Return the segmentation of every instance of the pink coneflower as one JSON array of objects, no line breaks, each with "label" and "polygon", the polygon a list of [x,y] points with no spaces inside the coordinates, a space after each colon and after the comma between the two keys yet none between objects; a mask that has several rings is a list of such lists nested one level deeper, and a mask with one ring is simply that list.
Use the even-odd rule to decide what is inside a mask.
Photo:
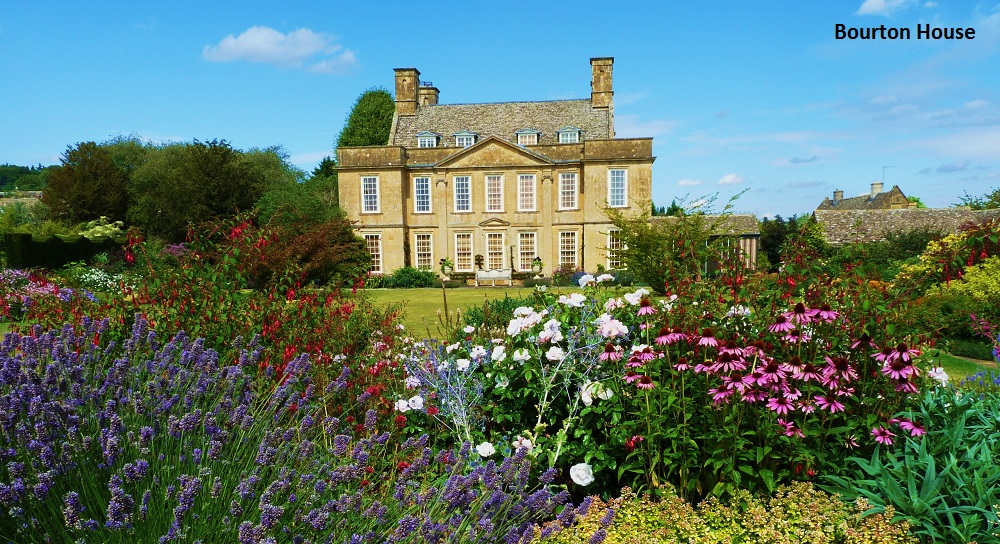
[{"label": "pink coneflower", "polygon": [[683,340],[687,340],[688,336],[678,327],[675,327],[671,332],[666,338],[666,344],[671,344]]},{"label": "pink coneflower", "polygon": [[680,371],[685,371],[690,368],[688,360],[686,357],[680,357],[674,366],[675,370]]},{"label": "pink coneflower", "polygon": [[768,327],[768,330],[775,333],[782,333],[787,332],[795,328],[795,325],[788,320],[784,315],[780,315],[776,318],[776,322]]},{"label": "pink coneflower", "polygon": [[782,338],[785,342],[794,343],[802,343],[810,341],[810,337],[803,329],[795,328],[790,331],[784,336]]},{"label": "pink coneflower", "polygon": [[627,383],[632,383],[639,379],[642,376],[633,371],[627,371],[624,377],[624,381]]},{"label": "pink coneflower", "polygon": [[839,388],[835,390],[835,395],[838,397],[849,397],[855,394],[855,387],[846,387],[844,388]]},{"label": "pink coneflower", "polygon": [[898,357],[898,355],[894,349],[890,347],[886,346],[877,353],[872,355],[878,362],[883,363],[894,359]]},{"label": "pink coneflower", "polygon": [[847,358],[843,356],[838,356],[832,357],[826,356],[825,359],[827,365],[823,370],[823,382],[826,387],[830,388],[834,388],[839,385],[841,381],[847,383],[857,379],[857,373],[853,366]]},{"label": "pink coneflower", "polygon": [[862,335],[851,345],[851,349],[854,350],[865,348],[871,348],[875,346],[875,345],[870,336],[866,333],[862,333]]},{"label": "pink coneflower", "polygon": [[755,387],[746,390],[742,394],[742,400],[747,403],[752,404],[766,400],[769,398],[769,392],[760,388]]},{"label": "pink coneflower", "polygon": [[655,385],[652,379],[647,375],[642,375],[639,379],[636,385],[639,389],[648,390],[654,389]]},{"label": "pink coneflower", "polygon": [[782,365],[772,360],[762,367],[760,369],[760,378],[756,381],[760,385],[765,385],[769,383],[773,383],[775,384],[783,382],[786,378],[787,372]]},{"label": "pink coneflower", "polygon": [[787,312],[782,314],[787,320],[793,323],[799,324],[812,322],[814,315],[819,311],[805,308],[804,303],[797,303],[791,312]]},{"label": "pink coneflower", "polygon": [[639,307],[637,314],[639,316],[648,315],[652,315],[656,313],[656,310],[651,305],[650,301],[648,297],[643,297],[640,302]]},{"label": "pink coneflower", "polygon": [[652,360],[658,356],[648,345],[642,344],[643,345],[633,346],[632,349],[632,356],[637,358],[644,362]]},{"label": "pink coneflower", "polygon": [[635,435],[630,438],[626,440],[626,448],[627,452],[632,452],[638,443],[644,440],[643,436]]},{"label": "pink coneflower", "polygon": [[767,407],[778,414],[787,414],[790,410],[794,409],[793,403],[783,396],[778,397],[773,397],[768,400]]},{"label": "pink coneflower", "polygon": [[905,362],[910,362],[912,358],[920,355],[921,351],[914,349],[910,348],[904,343],[899,343],[895,349],[896,353],[896,357]]},{"label": "pink coneflower", "polygon": [[802,392],[797,388],[788,389],[784,393],[784,397],[791,401],[795,401],[799,400],[802,396]]},{"label": "pink coneflower", "polygon": [[766,344],[761,340],[756,340],[749,345],[744,348],[744,357],[763,357],[765,353]]},{"label": "pink coneflower", "polygon": [[845,410],[845,406],[834,397],[820,396],[818,395],[814,397],[816,405],[821,409],[834,413]]},{"label": "pink coneflower", "polygon": [[829,323],[834,321],[840,316],[839,312],[832,310],[829,304],[822,304],[818,310],[817,309],[815,315],[817,319]]},{"label": "pink coneflower", "polygon": [[640,357],[633,353],[628,359],[627,364],[626,362],[626,367],[633,368],[637,368],[643,366],[644,362]]},{"label": "pink coneflower", "polygon": [[606,360],[616,361],[620,360],[622,355],[617,346],[611,343],[607,343],[603,352],[599,356],[600,361],[608,361]]},{"label": "pink coneflower", "polygon": [[658,345],[668,345],[668,340],[671,330],[668,326],[664,326],[660,328],[655,339],[655,343]]},{"label": "pink coneflower", "polygon": [[856,437],[852,433],[846,437],[845,442],[845,446],[849,449],[853,449],[859,447]]},{"label": "pink coneflower", "polygon": [[714,331],[710,328],[703,328],[702,330],[701,337],[698,342],[698,345],[704,346],[718,347],[718,342],[714,335]]},{"label": "pink coneflower", "polygon": [[784,432],[785,436],[802,438],[804,435],[802,431],[796,427],[794,422],[789,422],[779,418],[776,423],[784,428]]},{"label": "pink coneflower", "polygon": [[738,346],[734,340],[727,340],[720,348],[720,353],[725,354],[732,355],[740,357],[744,356],[744,350]]},{"label": "pink coneflower", "polygon": [[713,369],[716,372],[729,373],[733,371],[741,371],[746,369],[746,362],[740,358],[723,352],[718,358],[716,364]]},{"label": "pink coneflower", "polygon": [[793,371],[793,378],[805,382],[809,382],[811,379],[818,382],[821,381],[821,376],[819,370],[811,363],[806,363],[804,366]]},{"label": "pink coneflower", "polygon": [[913,394],[918,392],[917,385],[905,378],[898,380],[895,389],[896,391],[908,394]]},{"label": "pink coneflower", "polygon": [[902,419],[898,422],[901,429],[911,432],[911,436],[920,436],[926,434],[926,431],[922,425],[916,422],[906,419]]},{"label": "pink coneflower", "polygon": [[875,437],[876,442],[885,445],[892,445],[894,441],[895,434],[890,431],[886,428],[882,426],[871,429],[873,430],[871,434]]},{"label": "pink coneflower", "polygon": [[728,389],[732,389],[738,391],[742,394],[748,386],[752,385],[754,381],[752,377],[748,376],[745,376],[739,372],[733,372],[731,375],[721,377],[722,382]]},{"label": "pink coneflower", "polygon": [[728,402],[734,391],[731,387],[724,383],[717,388],[709,389],[708,394],[712,396],[715,405],[723,404]]},{"label": "pink coneflower", "polygon": [[917,369],[910,362],[899,359],[892,359],[894,360],[887,361],[881,370],[884,375],[892,379],[900,380],[901,379],[907,379],[916,373]]},{"label": "pink coneflower", "polygon": [[810,399],[804,399],[796,404],[797,410],[805,414],[810,414],[815,411],[816,407],[815,403]]}]

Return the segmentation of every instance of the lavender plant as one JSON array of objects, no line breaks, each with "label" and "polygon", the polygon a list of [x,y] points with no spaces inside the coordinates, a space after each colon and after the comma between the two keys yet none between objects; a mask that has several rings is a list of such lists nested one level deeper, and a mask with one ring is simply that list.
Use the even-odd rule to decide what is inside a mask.
[{"label": "lavender plant", "polygon": [[516,453],[499,464],[476,462],[468,445],[458,451],[431,451],[426,436],[396,443],[380,421],[376,406],[369,407],[359,428],[326,412],[331,398],[348,387],[349,370],[325,386],[323,402],[311,379],[309,358],[300,355],[289,362],[280,383],[259,372],[259,345],[235,340],[236,360],[220,361],[217,353],[182,333],[163,344],[140,317],[124,343],[101,348],[96,340],[108,323],[85,319],[82,330],[43,331],[37,327],[28,335],[7,335],[0,349],[0,540],[16,542],[303,542],[520,542],[534,532],[535,525],[558,514],[570,522],[579,510],[568,503],[567,494],[548,491],[553,474],[544,475],[538,489],[529,482],[530,464],[525,452]]}]

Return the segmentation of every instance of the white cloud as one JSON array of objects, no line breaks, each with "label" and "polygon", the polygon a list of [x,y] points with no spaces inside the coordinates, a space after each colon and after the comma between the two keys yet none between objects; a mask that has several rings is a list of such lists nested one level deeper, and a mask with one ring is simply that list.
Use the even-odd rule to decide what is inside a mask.
[{"label": "white cloud", "polygon": [[895,12],[906,8],[915,3],[914,0],[865,0],[856,13],[858,15],[881,15],[888,16]]},{"label": "white cloud", "polygon": [[718,182],[719,185],[736,185],[744,183],[745,179],[743,176],[734,173],[730,173],[722,177]]},{"label": "white cloud", "polygon": [[616,129],[616,136],[625,138],[634,137],[653,137],[662,135],[672,130],[677,125],[677,121],[665,120],[656,120],[640,121],[638,115],[632,114],[628,115],[617,115],[615,119]]},{"label": "white cloud", "polygon": [[285,34],[265,26],[253,26],[238,36],[230,35],[222,39],[217,45],[205,45],[202,55],[204,59],[213,62],[228,62],[241,61],[266,63],[289,67],[302,67],[310,59],[317,56],[321,59],[307,66],[309,70],[326,73],[340,73],[358,63],[354,52],[334,43],[334,39],[332,35],[303,28]]},{"label": "white cloud", "polygon": [[975,99],[964,104],[964,107],[970,109],[977,109],[984,108],[990,105],[989,101],[981,99]]},{"label": "white cloud", "polygon": [[868,102],[877,105],[883,105],[892,103],[897,101],[896,95],[891,94],[889,95],[880,95],[873,98]]},{"label": "white cloud", "polygon": [[289,161],[296,166],[305,170],[310,170],[313,168],[325,157],[334,155],[331,149],[324,151],[316,151],[297,154],[290,157]]},{"label": "white cloud", "polygon": [[703,182],[699,180],[687,179],[681,179],[678,183],[679,186],[697,186],[702,184]]}]

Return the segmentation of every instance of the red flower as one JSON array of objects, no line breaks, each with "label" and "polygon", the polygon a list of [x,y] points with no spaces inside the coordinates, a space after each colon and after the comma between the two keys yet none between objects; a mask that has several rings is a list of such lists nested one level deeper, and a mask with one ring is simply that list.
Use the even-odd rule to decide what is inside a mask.
[{"label": "red flower", "polygon": [[409,468],[410,465],[411,464],[405,461],[400,461],[397,465],[397,469],[401,472]]},{"label": "red flower", "polygon": [[439,411],[435,406],[434,408],[434,406],[430,406],[426,409],[426,413],[430,416],[438,415]]},{"label": "red flower", "polygon": [[400,414],[395,417],[395,422],[398,427],[404,427],[406,423],[407,419],[404,415]]}]

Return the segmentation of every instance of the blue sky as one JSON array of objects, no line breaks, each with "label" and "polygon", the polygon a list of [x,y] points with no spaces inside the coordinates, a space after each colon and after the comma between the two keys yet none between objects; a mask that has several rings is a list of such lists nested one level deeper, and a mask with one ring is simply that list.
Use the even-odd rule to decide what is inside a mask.
[{"label": "blue sky", "polygon": [[[965,192],[978,196],[1000,185],[1000,2],[900,0],[616,3],[579,1],[512,4],[454,2],[266,2],[4,2],[0,11],[0,163],[53,165],[70,144],[132,134],[155,141],[228,140],[239,149],[282,145],[295,165],[310,171],[330,151],[354,99],[368,87],[393,87],[393,67],[415,67],[441,90],[442,104],[589,97],[590,57],[613,56],[617,135],[654,137],[654,202],[662,204],[719,193],[720,202],[745,189],[735,209],[760,215],[807,213],[837,188],[854,197],[884,178],[887,191],[894,183],[934,208],[955,204]],[[852,27],[908,27],[913,33],[911,40],[835,40],[836,23]],[[975,28],[974,40],[916,40],[916,25]]]}]

